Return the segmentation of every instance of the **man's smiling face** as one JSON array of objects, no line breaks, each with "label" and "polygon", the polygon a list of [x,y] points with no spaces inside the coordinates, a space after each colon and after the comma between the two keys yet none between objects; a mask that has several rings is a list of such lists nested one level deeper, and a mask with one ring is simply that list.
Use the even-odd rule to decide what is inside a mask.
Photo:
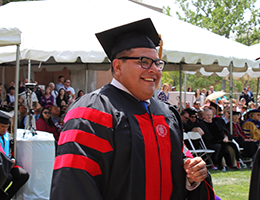
[{"label": "man's smiling face", "polygon": [[[114,71],[114,77],[130,91],[137,99],[141,100],[145,100],[150,99],[153,95],[156,88],[160,80],[163,71],[158,70],[154,63],[152,65],[149,69],[145,69],[141,67],[140,59],[133,60],[127,59],[125,61],[116,59],[113,63]],[[156,49],[144,48],[135,48],[131,50],[129,57],[142,57],[142,56],[151,58],[154,60],[158,59],[158,55]]]}]

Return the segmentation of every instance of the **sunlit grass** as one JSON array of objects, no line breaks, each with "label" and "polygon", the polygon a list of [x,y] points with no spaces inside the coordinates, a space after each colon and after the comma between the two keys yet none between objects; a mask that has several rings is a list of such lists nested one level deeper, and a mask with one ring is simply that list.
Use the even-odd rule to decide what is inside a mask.
[{"label": "sunlit grass", "polygon": [[222,199],[223,200],[248,200],[250,182],[251,174],[251,170],[249,169],[243,169],[239,171],[231,171],[223,172],[219,170],[210,170],[213,182],[213,187],[216,195]]}]

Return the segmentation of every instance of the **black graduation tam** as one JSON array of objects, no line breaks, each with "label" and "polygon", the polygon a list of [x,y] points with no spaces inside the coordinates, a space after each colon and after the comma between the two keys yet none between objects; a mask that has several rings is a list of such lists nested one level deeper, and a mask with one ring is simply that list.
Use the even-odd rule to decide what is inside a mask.
[{"label": "black graduation tam", "polygon": [[189,116],[194,115],[196,115],[197,112],[194,110],[190,108],[188,108],[184,110],[187,111],[189,115]]},{"label": "black graduation tam", "polygon": [[3,124],[7,124],[5,125],[10,124],[10,117],[2,112],[0,110],[0,123]]},{"label": "black graduation tam", "polygon": [[233,111],[233,115],[240,115],[241,113],[237,111]]},{"label": "black graduation tam", "polygon": [[213,102],[210,102],[210,107],[213,107],[217,110],[218,105]]},{"label": "black graduation tam", "polygon": [[215,108],[217,112],[222,111],[222,108],[213,102],[210,102],[210,108],[211,106]]},{"label": "black graduation tam", "polygon": [[156,48],[160,44],[160,39],[156,30],[150,18],[147,18],[142,20],[134,22],[114,28],[99,33],[95,33],[97,38],[101,44],[110,61],[114,60],[117,54],[125,50],[128,50],[134,48]]},{"label": "black graduation tam", "polygon": [[260,110],[258,109],[252,109],[254,110],[250,110],[249,113],[260,113]]}]

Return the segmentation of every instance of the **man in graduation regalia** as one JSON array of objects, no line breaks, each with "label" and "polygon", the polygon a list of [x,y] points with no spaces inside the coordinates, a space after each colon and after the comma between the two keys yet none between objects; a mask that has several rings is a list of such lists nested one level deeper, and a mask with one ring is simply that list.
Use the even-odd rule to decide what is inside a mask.
[{"label": "man in graduation regalia", "polygon": [[248,112],[249,119],[247,119],[245,123],[244,123],[242,127],[244,132],[247,137],[256,140],[260,140],[260,110],[256,109],[253,109]]},{"label": "man in graduation regalia", "polygon": [[0,199],[3,200],[10,200],[22,186],[26,183],[29,178],[29,174],[23,169],[15,164],[15,160],[14,158],[10,159],[9,133],[7,132],[10,122],[10,117],[0,111],[0,165]]},{"label": "man in graduation regalia", "polygon": [[207,171],[205,162],[200,158],[186,159],[182,152],[183,146],[182,135],[182,123],[178,112],[171,106],[152,97],[160,80],[165,62],[159,58],[155,47],[159,45],[160,39],[150,19],[145,19],[95,34],[111,61],[113,78],[112,82],[104,86],[101,90],[85,95],[71,105],[64,119],[65,124],[58,143],[58,155],[55,160],[50,200],[60,199],[65,200],[73,199],[110,200],[114,199],[121,200],[193,200],[214,199],[214,193],[210,185],[210,177]]}]

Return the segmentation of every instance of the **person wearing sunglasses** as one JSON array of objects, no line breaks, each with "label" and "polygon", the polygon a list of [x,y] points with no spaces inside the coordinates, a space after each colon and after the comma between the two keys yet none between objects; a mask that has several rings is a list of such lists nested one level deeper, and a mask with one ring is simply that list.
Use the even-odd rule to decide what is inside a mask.
[{"label": "person wearing sunglasses", "polygon": [[189,113],[185,110],[184,109],[181,113],[181,117],[184,129],[185,131],[186,129],[187,123],[189,120]]},{"label": "person wearing sunglasses", "polygon": [[178,112],[173,106],[153,97],[162,75],[162,71],[166,62],[160,59],[156,48],[160,43],[160,38],[151,20],[148,18],[95,34],[111,62],[111,69],[113,77],[112,82],[104,86],[100,90],[84,95],[72,104],[68,109],[64,120],[65,124],[59,139],[58,155],[55,160],[50,200],[62,199],[67,200],[100,199],[141,200],[150,199],[154,200],[165,199],[187,200],[214,199],[213,191],[209,186],[206,163],[199,157],[187,159],[183,153],[183,140],[182,123]]},{"label": "person wearing sunglasses", "polygon": [[248,111],[248,117],[249,117],[242,126],[244,132],[247,137],[256,140],[260,140],[260,110],[256,109],[255,109]]},{"label": "person wearing sunglasses", "polygon": [[196,100],[193,104],[193,105],[192,109],[196,111],[197,112],[199,112],[201,109],[201,102]]},{"label": "person wearing sunglasses", "polygon": [[57,138],[59,138],[59,134],[56,127],[55,126],[51,118],[51,113],[49,109],[47,108],[43,108],[41,111],[40,116],[36,123],[36,130],[47,132],[53,134],[56,142],[57,142]]}]

